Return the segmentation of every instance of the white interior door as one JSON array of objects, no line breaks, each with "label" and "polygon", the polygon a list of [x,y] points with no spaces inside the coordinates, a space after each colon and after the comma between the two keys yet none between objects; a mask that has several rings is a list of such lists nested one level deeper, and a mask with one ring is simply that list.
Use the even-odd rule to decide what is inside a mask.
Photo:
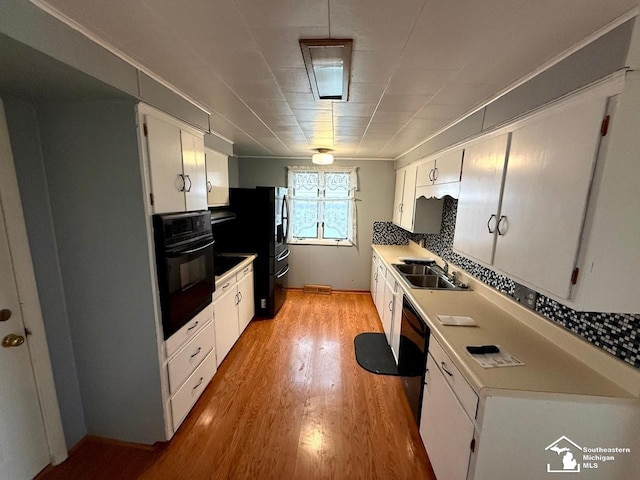
[{"label": "white interior door", "polygon": [[30,357],[28,342],[26,338],[20,303],[6,231],[3,208],[0,209],[0,339],[3,343],[0,350],[0,479],[31,479],[49,464],[49,452]]},{"label": "white interior door", "polygon": [[575,264],[600,137],[601,122],[605,114],[607,98],[600,97],[552,110],[512,133],[510,150],[501,209],[501,217],[493,265],[517,278],[563,298],[568,298],[571,284],[570,280]]},{"label": "white interior door", "polygon": [[165,213],[185,211],[185,197],[184,190],[186,186],[183,176],[181,141],[179,127],[162,121],[147,115],[145,121],[148,130],[147,139],[151,186],[154,199],[154,213]]},{"label": "white interior door", "polygon": [[466,148],[457,212],[453,248],[463,254],[488,264],[492,263],[503,173],[507,151],[508,133],[475,144]]}]

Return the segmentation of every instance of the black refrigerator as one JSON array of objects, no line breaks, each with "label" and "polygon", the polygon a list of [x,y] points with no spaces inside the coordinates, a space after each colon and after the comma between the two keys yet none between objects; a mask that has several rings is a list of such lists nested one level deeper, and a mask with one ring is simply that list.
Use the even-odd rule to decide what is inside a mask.
[{"label": "black refrigerator", "polygon": [[224,230],[217,233],[217,250],[221,252],[256,253],[257,258],[254,264],[254,282],[256,315],[269,318],[273,318],[284,303],[289,267],[288,258],[290,253],[286,242],[289,225],[289,212],[287,194],[287,189],[282,187],[258,187],[254,188],[230,188],[230,208],[235,214],[235,219],[225,223]]}]

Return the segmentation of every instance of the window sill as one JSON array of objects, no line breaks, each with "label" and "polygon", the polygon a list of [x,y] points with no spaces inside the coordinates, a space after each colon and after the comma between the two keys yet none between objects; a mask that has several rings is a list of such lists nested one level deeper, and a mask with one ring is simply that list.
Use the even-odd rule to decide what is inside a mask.
[{"label": "window sill", "polygon": [[287,244],[294,245],[312,245],[335,246],[346,246],[350,247],[355,245],[351,241],[347,240],[331,240],[309,239],[290,239]]}]

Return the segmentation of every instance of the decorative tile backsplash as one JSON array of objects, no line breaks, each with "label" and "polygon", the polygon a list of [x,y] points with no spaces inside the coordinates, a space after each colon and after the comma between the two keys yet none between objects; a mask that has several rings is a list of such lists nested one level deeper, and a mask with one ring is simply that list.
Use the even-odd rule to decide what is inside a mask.
[{"label": "decorative tile backsplash", "polygon": [[[541,294],[537,298],[535,310],[542,315],[569,330],[581,336],[593,344],[640,369],[640,315],[587,312],[578,312]],[[417,242],[424,238],[425,247],[449,262],[456,265],[488,285],[507,295],[513,295],[515,286],[514,281],[452,251],[457,208],[457,200],[449,197],[445,197],[441,230],[439,234],[413,234],[402,229],[389,222],[373,222],[373,244],[406,245],[410,239]]]}]

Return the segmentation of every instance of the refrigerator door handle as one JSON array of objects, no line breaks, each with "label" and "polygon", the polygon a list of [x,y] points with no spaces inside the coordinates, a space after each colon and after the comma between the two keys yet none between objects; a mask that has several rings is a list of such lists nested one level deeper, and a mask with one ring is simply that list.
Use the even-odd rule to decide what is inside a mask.
[{"label": "refrigerator door handle", "polygon": [[[289,206],[288,199],[287,195],[284,195],[283,198],[281,213],[282,222],[285,223],[286,220],[286,225],[284,229],[284,239],[282,239],[286,242],[288,238],[289,234]],[[286,210],[286,214],[285,216],[285,212]]]},{"label": "refrigerator door handle", "polygon": [[287,265],[282,271],[277,274],[276,274],[275,278],[277,279],[281,278],[287,274],[289,270],[289,265]]},{"label": "refrigerator door handle", "polygon": [[288,249],[284,251],[280,254],[280,255],[276,257],[276,261],[278,262],[285,259],[289,257],[290,253],[290,250]]}]

